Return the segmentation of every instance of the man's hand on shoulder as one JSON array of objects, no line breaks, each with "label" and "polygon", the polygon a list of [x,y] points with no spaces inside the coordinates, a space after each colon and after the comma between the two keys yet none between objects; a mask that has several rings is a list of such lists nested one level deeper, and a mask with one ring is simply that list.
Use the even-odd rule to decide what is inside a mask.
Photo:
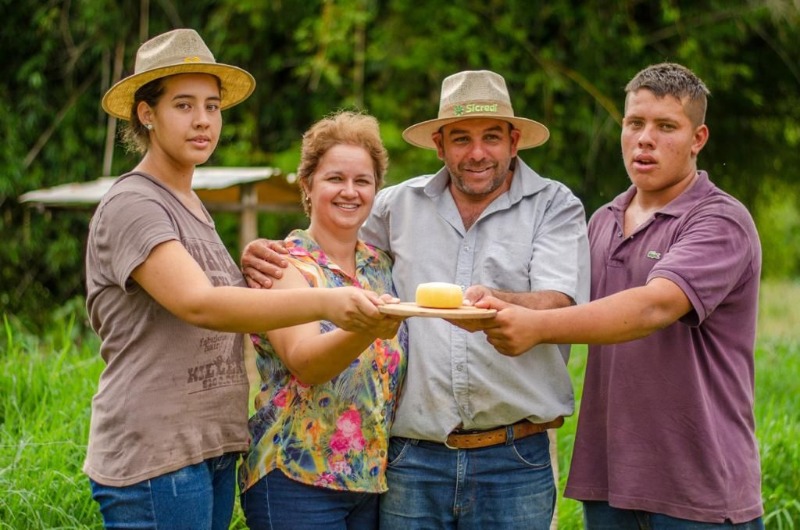
[{"label": "man's hand on shoulder", "polygon": [[241,260],[241,266],[242,272],[249,287],[254,288],[270,288],[273,284],[273,279],[280,279],[283,275],[283,268],[288,267],[288,262],[283,256],[288,254],[283,241],[258,239],[247,244],[242,253]]}]

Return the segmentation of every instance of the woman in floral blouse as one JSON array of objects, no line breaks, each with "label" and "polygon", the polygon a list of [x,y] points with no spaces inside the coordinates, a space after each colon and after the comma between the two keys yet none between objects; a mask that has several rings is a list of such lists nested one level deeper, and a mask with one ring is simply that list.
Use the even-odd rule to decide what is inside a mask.
[{"label": "woman in floral blouse", "polygon": [[[406,331],[400,320],[388,317],[375,334],[378,340],[343,331],[326,321],[277,330],[253,336],[262,386],[256,399],[257,413],[250,419],[251,447],[240,469],[241,501],[250,529],[377,529],[379,494],[386,490],[385,470],[389,431],[406,365]],[[356,286],[386,296],[394,296],[390,259],[385,253],[358,240],[358,230],[370,212],[376,192],[382,184],[389,158],[380,138],[377,119],[365,114],[341,111],[314,124],[304,136],[298,175],[310,224],[307,230],[294,230],[285,240],[291,265],[272,288]]]}]

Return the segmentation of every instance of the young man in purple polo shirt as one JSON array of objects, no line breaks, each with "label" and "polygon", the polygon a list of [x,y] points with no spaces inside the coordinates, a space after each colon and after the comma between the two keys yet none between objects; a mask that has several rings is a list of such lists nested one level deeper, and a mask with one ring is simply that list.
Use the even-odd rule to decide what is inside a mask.
[{"label": "young man in purple polo shirt", "polygon": [[742,204],[715,186],[706,172],[697,170],[697,157],[709,138],[709,128],[704,124],[708,90],[699,78],[683,66],[668,63],[651,66],[638,73],[627,86],[621,140],[623,159],[633,186],[595,213],[589,224],[592,266],[592,303],[562,309],[535,311],[484,296],[476,305],[500,310],[494,322],[458,324],[485,331],[490,343],[506,355],[516,355],[539,343],[588,343],[590,347],[573,457],[565,496],[583,501],[586,529],[763,529],[759,455],[754,430],[754,349],[761,256],[760,244],[752,218]]}]

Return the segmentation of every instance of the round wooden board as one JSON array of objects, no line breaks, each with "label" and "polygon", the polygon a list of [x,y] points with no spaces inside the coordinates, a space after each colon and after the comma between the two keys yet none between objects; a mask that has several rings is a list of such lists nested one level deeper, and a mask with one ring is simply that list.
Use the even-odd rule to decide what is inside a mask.
[{"label": "round wooden board", "polygon": [[447,319],[478,319],[491,318],[496,314],[496,310],[490,309],[475,308],[470,306],[462,306],[458,308],[439,309],[435,308],[422,307],[412,302],[402,302],[404,303],[382,305],[378,308],[381,313],[402,316],[436,317]]}]

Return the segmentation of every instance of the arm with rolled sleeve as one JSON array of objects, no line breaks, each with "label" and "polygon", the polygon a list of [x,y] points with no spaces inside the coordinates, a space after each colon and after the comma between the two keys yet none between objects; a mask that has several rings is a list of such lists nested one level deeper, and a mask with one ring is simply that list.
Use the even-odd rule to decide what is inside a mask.
[{"label": "arm with rolled sleeve", "polygon": [[476,302],[484,296],[491,295],[501,300],[532,309],[553,309],[587,302],[589,297],[590,267],[588,238],[584,207],[580,201],[562,185],[558,185],[557,191],[547,202],[547,208],[533,235],[531,261],[529,266],[530,276],[530,291],[510,291],[499,289],[491,289],[484,286],[474,286],[467,289],[466,296],[471,302]]}]

